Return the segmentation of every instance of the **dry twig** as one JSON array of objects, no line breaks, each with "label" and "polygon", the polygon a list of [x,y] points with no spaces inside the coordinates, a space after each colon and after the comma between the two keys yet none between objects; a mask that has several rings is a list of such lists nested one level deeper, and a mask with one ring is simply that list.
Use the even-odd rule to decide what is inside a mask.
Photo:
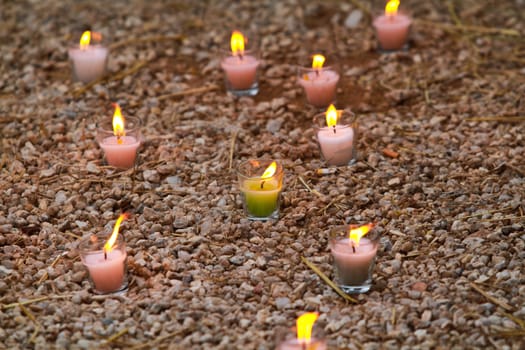
[{"label": "dry twig", "polygon": [[33,299],[31,299],[24,301],[12,303],[10,304],[2,305],[1,309],[4,310],[16,307],[27,305],[34,303],[52,299],[65,299],[71,297],[71,294],[66,294],[62,295],[57,295],[45,296]]},{"label": "dry twig", "polygon": [[112,335],[105,340],[106,343],[110,343],[114,341],[118,338],[127,333],[129,329],[127,328],[125,328]]},{"label": "dry twig", "polygon": [[298,176],[298,178],[300,181],[309,192],[313,193],[319,197],[323,198],[325,196],[319,192],[318,191],[311,188],[304,180],[301,176]]},{"label": "dry twig", "polygon": [[301,260],[311,269],[326,283],[338,294],[346,300],[350,302],[357,303],[358,301],[348,295],[343,291],[332,281],[314,264],[307,259],[305,257],[301,256]]},{"label": "dry twig", "polygon": [[217,90],[220,88],[216,85],[208,85],[210,86],[206,86],[197,88],[193,88],[173,93],[162,95],[156,98],[160,101],[171,98],[200,93],[208,92]]},{"label": "dry twig", "polygon": [[487,117],[477,117],[464,119],[467,121],[491,121],[508,122],[512,122],[510,123],[517,122],[521,122],[525,121],[525,116],[491,116]]},{"label": "dry twig", "polygon": [[230,145],[229,160],[229,168],[227,169],[231,170],[233,165],[233,158],[235,146],[235,144],[237,137],[239,131],[237,130],[233,133]]},{"label": "dry twig", "polygon": [[148,42],[169,41],[171,40],[176,41],[182,41],[185,37],[184,35],[178,34],[172,35],[158,35],[146,37],[140,37],[142,38],[135,37],[117,42],[109,46],[110,50],[114,50],[121,47],[129,45],[135,45]]},{"label": "dry twig", "polygon": [[192,327],[188,329],[184,329],[176,331],[164,336],[161,336],[151,341],[141,344],[134,345],[131,349],[131,350],[135,350],[147,348],[151,348],[155,345],[165,340],[184,333],[188,331],[192,331]]},{"label": "dry twig", "polygon": [[519,36],[521,35],[519,31],[512,29],[499,28],[478,26],[468,25],[463,25],[459,26],[455,25],[424,20],[418,19],[416,23],[423,25],[436,27],[442,29],[452,31],[475,32],[481,34],[492,35]]},{"label": "dry twig", "polygon": [[496,298],[492,296],[475,284],[471,282],[470,284],[471,288],[475,290],[482,295],[491,302],[499,306],[508,311],[512,311],[513,309],[514,308],[504,301]]}]

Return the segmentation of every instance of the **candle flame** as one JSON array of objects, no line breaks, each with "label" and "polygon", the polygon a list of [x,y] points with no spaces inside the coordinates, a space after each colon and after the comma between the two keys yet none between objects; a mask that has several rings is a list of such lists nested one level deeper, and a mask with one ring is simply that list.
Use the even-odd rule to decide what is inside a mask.
[{"label": "candle flame", "polygon": [[116,241],[119,233],[119,229],[121,224],[123,220],[128,218],[129,214],[125,213],[120,215],[115,223],[112,234],[105,244],[103,249],[105,254],[111,252]]},{"label": "candle flame", "polygon": [[85,49],[89,46],[91,39],[91,32],[89,31],[85,31],[82,35],[80,41],[80,47],[81,49]]},{"label": "candle flame", "polygon": [[275,173],[277,168],[277,165],[275,161],[273,161],[266,169],[263,174],[262,173],[261,179],[264,179],[272,177]]},{"label": "candle flame", "polygon": [[398,10],[399,4],[400,6],[400,1],[398,0],[389,0],[386,5],[385,8],[385,14],[391,16],[396,15]]},{"label": "candle flame", "polygon": [[311,339],[311,335],[313,326],[319,315],[317,312],[310,312],[304,314],[297,318],[296,324],[297,330],[297,338],[300,343],[306,344],[310,343]]},{"label": "candle flame", "polygon": [[116,102],[114,105],[115,109],[112,121],[114,135],[118,137],[118,143],[121,143],[120,137],[121,137],[125,136],[124,119],[122,116],[120,107]]},{"label": "candle flame", "polygon": [[356,228],[350,228],[349,234],[350,244],[357,246],[355,247],[359,247],[359,243],[360,239],[364,236],[374,227],[374,223],[370,223]]},{"label": "candle flame", "polygon": [[333,104],[331,104],[328,108],[325,114],[326,116],[326,122],[329,127],[331,127],[336,126],[338,118],[338,112]]},{"label": "candle flame", "polygon": [[320,69],[322,68],[325,61],[325,57],[323,55],[319,54],[315,54],[313,57],[312,66],[312,68],[316,69]]},{"label": "candle flame", "polygon": [[238,55],[242,56],[244,53],[245,48],[245,44],[247,40],[240,31],[233,31],[232,34],[230,43],[232,52],[234,55]]}]

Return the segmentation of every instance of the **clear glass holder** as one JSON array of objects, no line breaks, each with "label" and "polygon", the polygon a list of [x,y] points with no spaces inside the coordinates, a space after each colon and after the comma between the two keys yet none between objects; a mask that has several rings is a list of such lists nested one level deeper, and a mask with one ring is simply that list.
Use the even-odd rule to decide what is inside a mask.
[{"label": "clear glass holder", "polygon": [[374,28],[378,44],[378,52],[383,53],[391,53],[408,50],[409,46],[409,39],[412,21],[411,17],[404,11],[400,10],[394,15],[385,15],[384,8],[377,8],[374,12],[374,18],[372,24]]},{"label": "clear glass holder", "polygon": [[106,254],[103,249],[103,247],[110,235],[106,233],[98,233],[85,238],[80,241],[79,248],[81,260],[88,271],[91,283],[94,293],[99,294],[107,294],[122,293],[126,291],[128,287],[127,269],[126,262],[127,257],[125,240],[122,234],[118,235],[117,240],[111,251]]},{"label": "clear glass holder", "polygon": [[355,114],[347,110],[337,110],[338,119],[336,125],[331,127],[327,126],[326,116],[326,112],[317,114],[314,118],[314,130],[321,155],[326,164],[330,166],[343,166],[355,164],[357,157],[357,153],[356,149],[358,132],[358,126]]},{"label": "clear glass holder", "polygon": [[113,134],[112,118],[105,118],[99,122],[96,138],[99,145],[103,150],[108,165],[121,169],[128,169],[133,167],[136,161],[138,149],[142,143],[141,128],[141,120],[136,117],[125,117],[125,136],[118,137]]},{"label": "clear glass holder", "polygon": [[245,50],[242,55],[240,54],[235,54],[230,51],[222,51],[220,65],[224,72],[225,80],[225,85],[227,92],[239,97],[244,96],[253,96],[257,95],[259,91],[258,78],[258,67],[260,63],[257,52],[254,48],[250,50]]},{"label": "clear glass holder", "polygon": [[350,228],[354,228],[354,226],[345,225],[335,227],[331,230],[329,244],[334,263],[335,275],[335,283],[347,294],[365,293],[369,291],[372,285],[373,280],[372,278],[375,261],[379,244],[379,235],[373,230],[361,239],[358,246],[353,246],[348,237]]},{"label": "clear glass holder", "polygon": [[277,162],[277,167],[275,172],[271,177],[261,178],[264,172],[274,160],[258,159],[254,159],[243,162],[239,165],[237,169],[238,180],[242,198],[244,212],[248,219],[253,220],[264,221],[279,218],[280,200],[283,183],[284,172],[282,166]]}]

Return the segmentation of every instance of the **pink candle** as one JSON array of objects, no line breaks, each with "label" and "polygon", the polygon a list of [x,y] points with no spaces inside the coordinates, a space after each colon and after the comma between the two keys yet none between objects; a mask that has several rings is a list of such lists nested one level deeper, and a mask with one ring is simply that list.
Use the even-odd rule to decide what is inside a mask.
[{"label": "pink candle", "polygon": [[245,45],[248,41],[240,31],[233,31],[230,42],[231,50],[221,59],[221,66],[225,73],[226,87],[229,92],[237,96],[253,96],[258,93],[257,70],[259,62],[253,51],[245,50]]},{"label": "pink candle", "polygon": [[278,350],[305,350],[303,349],[311,350],[309,349],[316,350],[325,350],[327,349],[325,340],[319,340],[313,337],[310,342],[307,344],[296,339],[290,339],[283,342],[279,345]]},{"label": "pink candle", "polygon": [[309,312],[303,314],[297,318],[296,324],[297,338],[288,339],[278,345],[277,350],[326,350],[326,341],[312,337],[312,332],[313,326],[319,315],[317,312]]},{"label": "pink candle", "polygon": [[125,261],[127,255],[125,251],[124,252],[114,249],[105,256],[102,250],[93,252],[84,256],[83,261],[89,272],[90,276],[93,281],[96,290],[103,293],[107,293],[116,291],[120,289],[124,281]]},{"label": "pink candle", "polygon": [[[318,125],[316,128],[316,135],[322,155],[328,165],[340,166],[350,164],[354,157],[354,130],[350,125],[346,125],[341,119],[346,111],[338,110],[331,104],[326,113],[319,114],[316,118]],[[326,124],[323,122],[326,118]]]},{"label": "pink candle", "polygon": [[303,87],[306,94],[307,100],[310,104],[316,107],[326,107],[335,100],[336,92],[336,87],[340,77],[338,73],[327,66],[326,68],[315,69],[317,68],[302,68],[300,71],[300,75],[298,80],[299,84]]},{"label": "pink candle", "polygon": [[80,243],[80,254],[82,262],[88,270],[92,282],[97,293],[110,293],[123,290],[127,287],[127,282],[125,274],[126,269],[125,262],[127,255],[125,248],[125,242],[122,235],[119,235],[119,228],[122,221],[127,218],[127,214],[120,215],[115,224],[112,233],[106,241],[106,234],[101,234],[93,235],[84,239]]},{"label": "pink candle", "polygon": [[232,88],[236,90],[246,90],[251,88],[254,84],[256,80],[256,74],[259,61],[255,57],[250,55],[236,56],[233,55],[222,59],[221,66],[225,73],[228,81]]},{"label": "pink candle", "polygon": [[103,149],[108,164],[117,168],[128,169],[134,166],[138,147],[140,146],[140,141],[132,136],[125,136],[118,138],[115,136],[110,136],[103,139],[99,146]]},{"label": "pink candle", "polygon": [[335,263],[341,284],[353,286],[360,285],[368,280],[371,267],[373,266],[373,262],[377,252],[377,244],[366,238],[361,239],[357,247],[351,244],[351,240],[348,238],[344,238],[333,243],[331,247],[331,252],[334,258]]},{"label": "pink candle", "polygon": [[[92,33],[88,31],[83,34],[79,45],[72,47],[67,51],[72,64],[74,78],[84,83],[90,82],[100,77],[105,73],[108,55],[109,51],[108,48],[101,45],[94,45],[90,44]],[[94,32],[92,36],[96,36]]]},{"label": "pink candle", "polygon": [[385,7],[385,14],[381,15],[374,19],[373,24],[376,30],[376,33],[381,49],[389,51],[390,50],[399,50],[406,44],[412,20],[406,15],[397,11],[400,2],[396,0],[390,0]]},{"label": "pink candle", "polygon": [[128,117],[125,123],[119,105],[115,103],[115,112],[113,117],[112,126],[113,130],[111,131],[110,126],[105,124],[98,129],[97,136],[98,143],[103,150],[108,164],[117,168],[126,169],[133,167],[135,163],[137,151],[141,143],[140,130],[140,121],[138,118]]}]

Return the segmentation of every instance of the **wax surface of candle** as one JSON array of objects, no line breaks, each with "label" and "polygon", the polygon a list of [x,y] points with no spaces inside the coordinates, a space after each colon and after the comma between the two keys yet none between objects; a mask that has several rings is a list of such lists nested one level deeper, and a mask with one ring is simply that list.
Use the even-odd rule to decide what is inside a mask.
[{"label": "wax surface of candle", "polygon": [[317,107],[325,107],[335,100],[336,90],[336,86],[339,80],[339,74],[333,70],[325,69],[321,69],[317,71],[311,71],[307,73],[299,78],[299,84],[304,88],[308,102]]},{"label": "wax surface of candle", "polygon": [[344,238],[334,242],[331,247],[331,251],[335,261],[335,264],[338,269],[339,278],[342,284],[349,285],[358,285],[364,282],[368,279],[370,269],[373,265],[373,261],[377,251],[377,244],[375,244],[367,238],[362,238],[359,243],[359,247],[355,247],[355,252],[348,238]]},{"label": "wax surface of candle", "polygon": [[85,48],[81,49],[78,47],[69,49],[69,55],[73,63],[73,68],[75,77],[82,82],[87,83],[96,79],[103,75],[105,71],[107,57],[108,55],[108,50],[106,47],[95,45],[90,45]]},{"label": "wax surface of candle", "polygon": [[125,269],[124,262],[126,258],[126,253],[118,249],[112,249],[107,255],[107,259],[105,258],[103,250],[84,255],[84,263],[88,270],[97,290],[101,292],[111,292],[119,290],[123,282]]},{"label": "wax surface of candle", "polygon": [[137,150],[140,145],[140,141],[132,136],[126,136],[120,137],[121,142],[119,145],[118,139],[115,135],[110,137],[104,138],[100,145],[103,150],[104,150],[108,164],[109,164],[118,168],[122,168],[126,169],[134,166]]},{"label": "wax surface of candle", "polygon": [[275,179],[270,179],[266,180],[262,179],[249,179],[244,181],[242,191],[245,197],[246,205],[248,212],[255,217],[266,217],[272,214],[277,208],[279,196],[281,189],[279,182]]},{"label": "wax surface of candle", "polygon": [[376,18],[373,22],[374,28],[375,26],[378,40],[382,49],[387,50],[397,50],[402,48],[407,41],[411,20],[407,15],[400,13],[393,15],[382,15]]},{"label": "wax surface of candle", "polygon": [[239,56],[230,56],[223,59],[221,65],[231,86],[235,89],[240,90],[245,90],[250,88],[255,83],[256,77],[256,73],[259,62],[254,56],[249,55],[245,55],[241,57]]},{"label": "wax surface of candle", "polygon": [[344,165],[349,163],[353,157],[353,145],[354,133],[353,128],[346,126],[342,126],[336,125],[335,132],[333,127],[322,127],[317,132],[317,136],[321,151],[326,162],[330,165]]},{"label": "wax surface of candle", "polygon": [[312,338],[309,344],[307,344],[300,342],[296,339],[290,339],[283,342],[279,345],[278,350],[325,350],[327,349],[325,341],[319,340]]}]

